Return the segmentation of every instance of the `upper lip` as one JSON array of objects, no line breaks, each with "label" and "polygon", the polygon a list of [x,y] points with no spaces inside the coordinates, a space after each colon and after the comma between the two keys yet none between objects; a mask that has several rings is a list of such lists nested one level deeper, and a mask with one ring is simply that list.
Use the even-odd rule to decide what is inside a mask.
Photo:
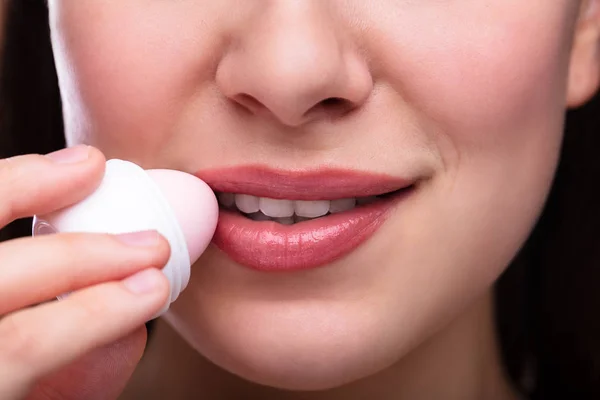
[{"label": "upper lip", "polygon": [[322,168],[310,170],[281,170],[260,166],[242,166],[198,171],[195,175],[204,181],[216,192],[243,194],[276,199],[305,200],[330,200],[381,195],[409,187],[416,183],[416,179],[396,177],[381,173],[376,173],[337,168]]}]

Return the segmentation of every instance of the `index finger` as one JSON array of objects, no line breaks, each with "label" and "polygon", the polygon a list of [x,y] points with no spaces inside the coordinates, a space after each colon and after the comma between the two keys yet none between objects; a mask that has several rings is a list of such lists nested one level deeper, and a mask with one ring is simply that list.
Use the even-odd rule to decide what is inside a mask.
[{"label": "index finger", "polygon": [[37,214],[45,214],[68,206],[81,200],[91,193],[99,185],[104,173],[105,158],[100,151],[88,146],[75,146],[46,156],[38,155],[25,155],[0,160],[0,228],[16,219]]}]

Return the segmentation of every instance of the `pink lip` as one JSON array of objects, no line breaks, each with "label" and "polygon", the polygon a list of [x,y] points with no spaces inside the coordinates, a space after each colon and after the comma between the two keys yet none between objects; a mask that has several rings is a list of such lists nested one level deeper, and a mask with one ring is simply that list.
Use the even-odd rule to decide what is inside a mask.
[{"label": "pink lip", "polygon": [[[314,268],[328,264],[348,254],[371,237],[385,221],[391,209],[412,190],[403,190],[392,196],[380,199],[373,203],[357,207],[348,211],[292,225],[285,225],[270,221],[254,221],[245,217],[236,211],[221,210],[213,242],[233,260],[244,266],[261,271],[290,271]],[[374,196],[411,187],[416,181],[391,177],[387,175],[342,170],[296,171],[279,171],[267,168],[249,166],[206,171],[199,171],[196,175],[207,183],[214,191],[246,194],[279,199],[316,200]]]}]

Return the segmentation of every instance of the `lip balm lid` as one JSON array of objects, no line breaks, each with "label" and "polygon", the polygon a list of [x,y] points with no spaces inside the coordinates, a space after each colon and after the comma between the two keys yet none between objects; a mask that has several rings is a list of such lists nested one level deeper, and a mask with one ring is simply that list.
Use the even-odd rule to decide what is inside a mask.
[{"label": "lip balm lid", "polygon": [[114,159],[107,161],[105,175],[98,189],[80,203],[47,215],[34,218],[33,235],[61,232],[83,232],[116,234],[148,230],[156,230],[167,239],[171,247],[171,255],[163,270],[170,283],[170,297],[161,314],[167,310],[169,306],[185,288],[189,282],[191,264],[185,237],[174,211],[158,186],[142,168],[131,162]]},{"label": "lip balm lid", "polygon": [[173,210],[185,238],[190,259],[192,264],[200,257],[213,237],[218,220],[219,212],[218,202],[212,189],[205,183],[193,175],[174,170],[164,169],[153,169],[145,171],[157,186],[161,189],[161,193]]}]

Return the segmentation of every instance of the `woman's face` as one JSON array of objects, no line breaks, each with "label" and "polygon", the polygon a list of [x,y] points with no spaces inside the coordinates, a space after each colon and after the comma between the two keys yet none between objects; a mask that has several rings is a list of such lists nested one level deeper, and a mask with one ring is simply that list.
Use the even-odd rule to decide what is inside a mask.
[{"label": "woman's face", "polygon": [[[168,321],[199,353],[232,372],[261,383],[288,388],[326,388],[371,374],[391,365],[466,309],[467,305],[487,292],[529,234],[549,191],[561,143],[564,113],[571,90],[568,72],[579,2],[571,0],[469,0],[449,1],[377,0],[235,1],[53,0],[49,2],[54,48],[62,92],[68,144],[86,143],[99,147],[110,158],[130,159],[147,168],[171,168],[197,174],[219,190],[290,200],[326,200],[385,192],[412,185],[398,196],[318,220],[290,225],[252,221],[230,212],[223,237],[193,266],[191,283],[168,315]],[[255,198],[246,198],[246,206],[252,208]],[[326,203],[309,204],[310,211]]]}]

